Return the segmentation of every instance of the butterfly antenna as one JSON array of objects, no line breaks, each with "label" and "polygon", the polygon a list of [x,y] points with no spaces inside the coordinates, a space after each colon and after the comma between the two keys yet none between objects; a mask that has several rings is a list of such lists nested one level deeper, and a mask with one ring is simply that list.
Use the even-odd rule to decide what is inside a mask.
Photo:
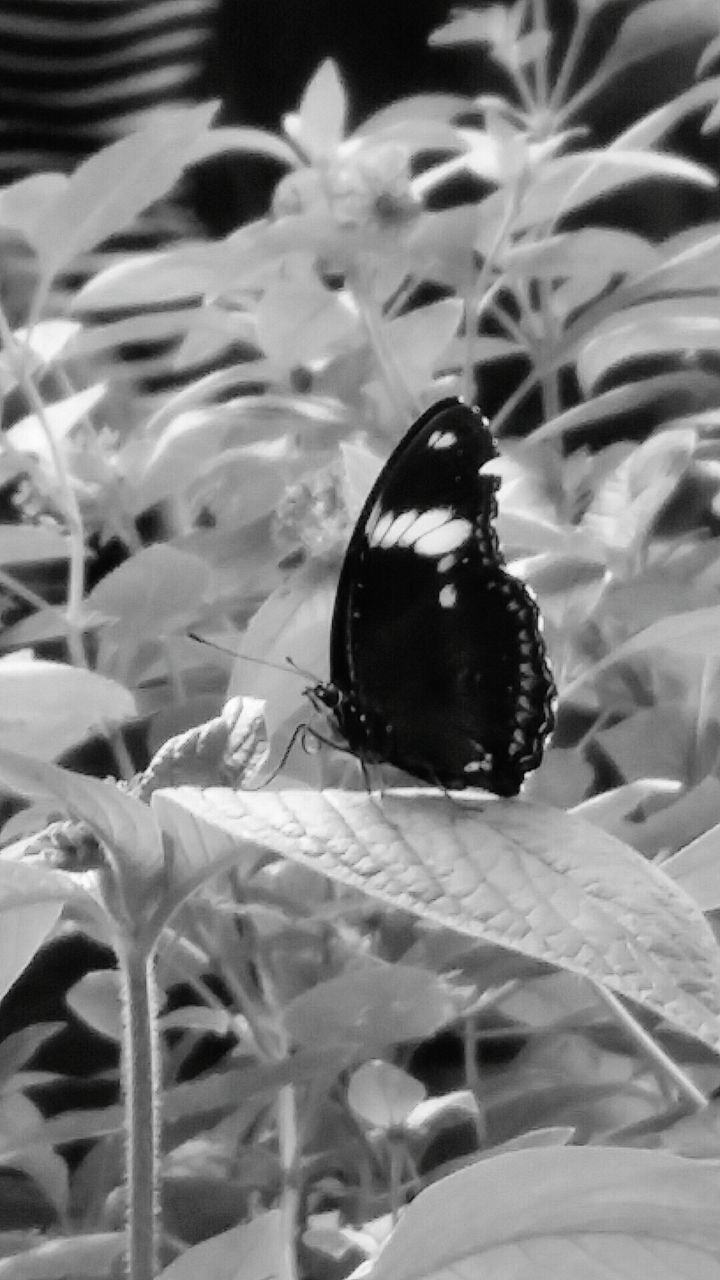
[{"label": "butterfly antenna", "polygon": [[280,760],[269,776],[256,786],[251,786],[243,787],[242,790],[247,791],[259,791],[273,781],[284,767],[286,763],[298,737],[302,736],[303,740],[305,734],[309,727],[304,723],[297,726],[293,732],[283,752]]},{"label": "butterfly antenna", "polygon": [[285,659],[286,665],[248,655],[231,649],[192,632],[186,632],[188,638],[235,658],[240,659],[288,674],[288,667],[295,673],[305,678],[316,679],[303,671],[289,658]]},{"label": "butterfly antenna", "polygon": [[285,661],[294,671],[297,674],[310,681],[314,684],[322,683],[317,675],[300,667],[291,657],[286,656]]}]

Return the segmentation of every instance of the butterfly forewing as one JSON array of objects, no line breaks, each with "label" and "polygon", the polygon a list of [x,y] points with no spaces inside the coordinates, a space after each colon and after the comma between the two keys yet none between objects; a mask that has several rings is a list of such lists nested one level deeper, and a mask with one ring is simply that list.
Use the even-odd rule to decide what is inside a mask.
[{"label": "butterfly forewing", "polygon": [[389,459],[365,503],[346,554],[337,591],[331,634],[331,686],[335,718],[351,749],[364,760],[387,761],[427,781],[450,788],[477,785],[505,796],[517,794],[525,773],[539,764],[545,738],[552,725],[553,686],[546,660],[537,607],[528,590],[505,570],[494,530],[496,478],[480,470],[497,452],[483,415],[452,399],[432,407],[409,431]]}]

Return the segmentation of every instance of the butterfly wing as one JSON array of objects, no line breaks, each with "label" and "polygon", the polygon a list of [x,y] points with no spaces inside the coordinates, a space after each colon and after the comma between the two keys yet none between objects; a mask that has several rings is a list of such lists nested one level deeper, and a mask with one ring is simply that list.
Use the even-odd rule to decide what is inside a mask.
[{"label": "butterfly wing", "polygon": [[334,715],[351,749],[364,759],[387,761],[430,782],[454,789],[476,784],[502,795],[516,795],[525,773],[539,764],[545,737],[552,726],[553,686],[545,654],[537,607],[527,588],[505,570],[493,526],[497,480],[479,470],[497,451],[483,415],[455,400],[440,402],[418,420],[392,454],[365,503],[347,551],[337,591],[331,634],[331,683],[340,698]]}]

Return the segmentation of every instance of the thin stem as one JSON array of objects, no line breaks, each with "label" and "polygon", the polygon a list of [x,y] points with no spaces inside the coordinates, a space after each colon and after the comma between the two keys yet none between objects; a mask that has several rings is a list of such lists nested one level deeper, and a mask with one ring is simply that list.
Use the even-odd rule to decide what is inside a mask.
[{"label": "thin stem", "polygon": [[[491,284],[490,279],[495,266],[495,262],[510,230],[521,203],[523,183],[522,176],[517,176],[508,195],[506,208],[489,248],[485,254],[474,293],[477,303],[476,305],[472,296],[466,305],[466,325],[469,329],[472,318],[473,336],[479,329],[482,315],[492,302],[502,286],[502,274]],[[478,398],[481,398],[480,378],[478,378]]]},{"label": "thin stem", "polygon": [[413,394],[395,357],[386,340],[383,330],[380,315],[374,301],[356,276],[348,279],[346,287],[352,292],[380,369],[401,421],[405,423],[414,417],[418,408]]},{"label": "thin stem", "polygon": [[9,593],[24,601],[38,611],[44,610],[49,607],[47,601],[15,579],[11,574],[0,568],[0,585]]},{"label": "thin stem", "polygon": [[159,1038],[157,1020],[158,1005],[154,966],[154,953],[133,940],[124,939],[118,947],[118,960],[121,979],[123,1014],[122,1074],[125,1114],[126,1154],[127,1236],[126,1271],[129,1280],[154,1280],[159,1272],[158,1247],[160,1204],[160,1105],[161,1083]]},{"label": "thin stem", "polygon": [[[561,410],[560,392],[558,370],[553,368],[548,371],[542,380],[541,386],[544,421],[549,421],[558,415]],[[539,280],[538,287],[541,313],[544,323],[545,333],[552,332],[553,320],[550,307],[551,295],[550,283],[546,280]]]},{"label": "thin stem", "polygon": [[130,781],[135,775],[137,771],[131,757],[121,730],[117,727],[108,731],[107,736],[108,743],[113,753],[121,777],[126,781]]},{"label": "thin stem", "polygon": [[551,94],[549,102],[550,114],[556,112],[563,102],[571,79],[577,66],[579,58],[591,20],[589,9],[581,7],[578,12],[576,21],[571,33],[565,55],[558,73],[557,79]]},{"label": "thin stem", "polygon": [[534,368],[525,378],[506,401],[493,419],[493,433],[499,434],[501,428],[517,407],[532,390],[537,380],[537,374]]},{"label": "thin stem", "polygon": [[465,1084],[472,1093],[477,1103],[477,1110],[473,1118],[475,1126],[478,1148],[482,1148],[487,1140],[487,1129],[484,1102],[482,1096],[482,1083],[477,1061],[477,1016],[473,1014],[465,1018],[463,1022],[463,1049]]},{"label": "thin stem", "polygon": [[280,1269],[280,1280],[297,1280],[297,1267],[296,1236],[298,1228],[300,1190],[299,1186],[300,1146],[298,1136],[298,1122],[295,1090],[290,1084],[280,1089],[276,1106],[276,1111],[282,1184],[280,1198],[281,1246]]},{"label": "thin stem", "polygon": [[[545,46],[539,48],[534,61],[535,80],[538,103],[544,106],[548,100],[548,76],[547,53]],[[533,8],[532,17],[535,34],[548,33],[548,26],[546,6],[545,0],[533,0]]]},{"label": "thin stem", "polygon": [[593,989],[609,1009],[616,1022],[623,1028],[652,1068],[653,1072],[662,1079],[670,1080],[680,1095],[690,1106],[693,1110],[703,1110],[707,1105],[707,1099],[687,1075],[645,1030],[614,993],[601,983],[592,982]]}]

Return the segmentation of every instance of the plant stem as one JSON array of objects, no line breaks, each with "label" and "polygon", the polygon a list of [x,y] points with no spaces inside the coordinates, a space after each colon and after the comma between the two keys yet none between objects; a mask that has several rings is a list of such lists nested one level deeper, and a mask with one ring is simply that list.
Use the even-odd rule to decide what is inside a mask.
[{"label": "plant stem", "polygon": [[601,983],[592,982],[593,988],[598,996],[609,1009],[614,1019],[627,1033],[634,1042],[643,1056],[649,1063],[654,1073],[667,1080],[671,1081],[682,1098],[696,1111],[704,1109],[708,1100],[687,1075],[644,1029],[617,996]]},{"label": "plant stem", "polygon": [[160,1058],[157,1022],[157,993],[154,970],[154,951],[132,939],[123,939],[117,948],[122,990],[123,1012],[122,1074],[125,1114],[126,1152],[127,1235],[126,1272],[129,1280],[154,1280],[158,1273],[158,1235],[160,1200],[159,1138],[160,1134]]},{"label": "plant stem", "polygon": [[9,573],[0,567],[0,585],[4,590],[22,600],[38,612],[48,608],[48,604],[46,600],[17,580]]},{"label": "plant stem", "polygon": [[282,1183],[280,1200],[281,1242],[280,1280],[297,1280],[296,1249],[296,1237],[299,1219],[299,1153],[298,1124],[295,1091],[291,1084],[280,1089],[276,1106]]},{"label": "plant stem", "polygon": [[413,393],[386,339],[381,317],[370,289],[366,288],[356,273],[352,278],[348,276],[347,287],[352,293],[390,397],[395,407],[400,421],[406,425],[414,418],[418,409]]},{"label": "plant stem", "polygon": [[556,112],[562,104],[581,52],[590,23],[590,12],[583,7],[579,7],[576,21],[571,33],[566,52],[550,97],[549,106],[551,113]]},{"label": "plant stem", "polygon": [[[536,96],[539,104],[543,106],[547,104],[548,98],[548,51],[543,47],[536,55],[534,64]],[[546,0],[533,0],[532,17],[535,34],[546,33],[548,29],[546,6]]]}]

